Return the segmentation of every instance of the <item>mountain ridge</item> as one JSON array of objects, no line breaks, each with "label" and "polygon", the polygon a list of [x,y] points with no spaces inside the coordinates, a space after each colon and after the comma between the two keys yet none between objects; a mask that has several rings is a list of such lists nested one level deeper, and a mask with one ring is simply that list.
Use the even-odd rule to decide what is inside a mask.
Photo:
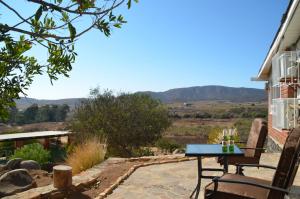
[{"label": "mountain ridge", "polygon": [[[141,93],[148,94],[154,98],[160,100],[164,103],[182,102],[203,101],[209,100],[216,101],[222,100],[226,101],[239,102],[259,102],[267,100],[267,96],[266,92],[262,89],[242,87],[233,87],[214,85],[209,85],[205,86],[198,86],[179,88],[175,88],[160,92],[146,91],[141,91],[136,93]],[[73,108],[77,105],[79,105],[81,101],[86,98],[69,98],[53,100],[42,99],[28,98],[21,97],[23,98],[16,100],[17,107],[22,109],[27,107],[35,103],[41,106],[48,104],[55,104],[57,105],[62,104],[66,104]]]},{"label": "mountain ridge", "polygon": [[158,99],[165,103],[178,102],[200,101],[209,100],[223,100],[235,102],[253,102],[266,101],[267,97],[266,92],[262,89],[253,88],[239,87],[231,87],[215,85],[209,85],[205,86],[197,86],[181,88],[176,88],[161,92],[144,91],[139,93],[145,93],[151,95],[153,98]]}]

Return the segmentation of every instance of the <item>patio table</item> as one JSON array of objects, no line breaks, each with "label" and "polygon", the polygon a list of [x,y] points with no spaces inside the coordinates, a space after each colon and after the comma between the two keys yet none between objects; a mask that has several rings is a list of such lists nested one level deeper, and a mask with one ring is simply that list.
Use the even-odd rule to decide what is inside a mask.
[{"label": "patio table", "polygon": [[[222,149],[222,145],[220,144],[187,144],[186,149],[185,156],[193,157],[197,157],[198,167],[198,176],[197,185],[190,197],[191,199],[196,192],[195,198],[198,198],[199,192],[200,194],[201,180],[203,178],[207,178],[211,179],[215,177],[216,176],[207,176],[202,174],[203,171],[221,171],[224,173],[228,173],[228,161],[227,157],[230,156],[243,156],[244,152],[235,145],[234,146],[234,151],[229,153],[229,149],[227,152],[223,152]],[[224,167],[223,169],[213,168],[202,168],[202,157],[223,157],[224,159]]]}]

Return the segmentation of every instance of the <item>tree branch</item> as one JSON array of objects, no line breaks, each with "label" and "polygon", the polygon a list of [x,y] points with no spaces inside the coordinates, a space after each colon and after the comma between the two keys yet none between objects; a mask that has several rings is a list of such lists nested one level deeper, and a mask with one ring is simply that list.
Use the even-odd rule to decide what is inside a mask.
[{"label": "tree branch", "polygon": [[[121,4],[125,2],[125,0],[122,0],[117,4],[108,9],[98,12],[82,12],[75,10],[71,10],[67,7],[64,7],[58,6],[54,4],[50,3],[40,0],[27,0],[30,2],[36,3],[42,5],[47,6],[59,12],[65,11],[66,12],[75,14],[84,15],[98,15],[105,14],[105,13],[110,11],[116,8],[121,5]],[[114,4],[117,1],[115,0]]]},{"label": "tree branch", "polygon": [[[19,26],[20,24],[25,22],[29,24],[29,25],[33,25],[29,22],[28,23],[28,19],[26,19],[23,17],[14,9],[3,1],[1,0],[0,1],[1,5],[2,4],[17,15],[19,18],[23,20],[24,21],[18,24]],[[17,26],[16,24],[15,26]]]}]

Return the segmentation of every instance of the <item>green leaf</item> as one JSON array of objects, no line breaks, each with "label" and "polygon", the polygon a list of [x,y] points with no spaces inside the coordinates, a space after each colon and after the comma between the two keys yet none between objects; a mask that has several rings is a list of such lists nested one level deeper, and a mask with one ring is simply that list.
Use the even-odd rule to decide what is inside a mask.
[{"label": "green leaf", "polygon": [[121,28],[121,24],[119,23],[115,23],[117,24],[112,25],[117,28]]},{"label": "green leaf", "polygon": [[[127,5],[128,9],[132,8],[131,7],[131,1],[133,0],[128,0]],[[140,1],[138,0],[134,0],[135,3],[138,3]]]},{"label": "green leaf", "polygon": [[64,22],[68,22],[69,21],[69,17],[67,13],[66,12],[62,12],[62,19],[60,19]]},{"label": "green leaf", "polygon": [[68,23],[68,27],[70,34],[71,41],[73,41],[76,35],[76,30],[74,26],[70,23]]},{"label": "green leaf", "polygon": [[127,5],[128,9],[132,8],[131,7],[131,0],[128,0]]},{"label": "green leaf", "polygon": [[41,16],[43,11],[43,7],[41,5],[37,11],[36,10],[35,16],[35,20],[38,21],[39,20]]}]

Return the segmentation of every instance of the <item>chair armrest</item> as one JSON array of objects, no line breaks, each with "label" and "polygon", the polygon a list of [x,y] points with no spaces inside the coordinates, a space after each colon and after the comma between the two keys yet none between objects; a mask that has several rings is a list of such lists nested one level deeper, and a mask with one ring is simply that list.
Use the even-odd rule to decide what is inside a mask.
[{"label": "chair armrest", "polygon": [[246,144],[248,142],[242,141],[238,141],[234,143],[238,144]]},{"label": "chair armrest", "polygon": [[244,147],[240,147],[240,149],[245,149],[256,150],[260,150],[265,151],[267,149],[265,148],[258,148]]},{"label": "chair armrest", "polygon": [[227,180],[221,179],[220,177],[216,177],[211,180],[213,181],[215,186],[214,187],[214,192],[217,191],[218,183],[219,182],[233,183],[238,184],[243,184],[253,186],[259,187],[264,189],[273,190],[285,193],[285,194],[289,194],[289,190],[277,187],[276,187],[269,185],[255,183],[246,181],[238,180],[229,180],[225,179]]},{"label": "chair armrest", "polygon": [[276,170],[278,168],[273,166],[268,165],[256,164],[239,164],[239,163],[234,166],[239,167],[245,167],[243,166],[248,167],[256,167],[261,168],[259,167],[265,168],[272,169]]}]

